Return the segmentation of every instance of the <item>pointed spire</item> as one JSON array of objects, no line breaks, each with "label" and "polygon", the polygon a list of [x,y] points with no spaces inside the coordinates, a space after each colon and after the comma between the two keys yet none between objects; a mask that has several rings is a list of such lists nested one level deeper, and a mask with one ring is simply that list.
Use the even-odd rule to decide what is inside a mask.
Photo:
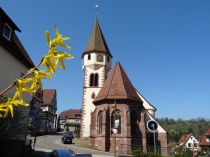
[{"label": "pointed spire", "polygon": [[106,99],[128,99],[136,101],[142,102],[141,98],[138,95],[135,89],[129,79],[121,65],[119,61],[115,64],[115,65],[110,74],[104,83],[104,84],[99,93],[96,97],[93,102],[95,102]]},{"label": "pointed spire", "polygon": [[98,19],[96,18],[93,28],[91,33],[85,50],[83,54],[96,51],[97,52],[103,52],[109,54],[112,58],[112,56],[107,45],[104,37],[98,22]]}]

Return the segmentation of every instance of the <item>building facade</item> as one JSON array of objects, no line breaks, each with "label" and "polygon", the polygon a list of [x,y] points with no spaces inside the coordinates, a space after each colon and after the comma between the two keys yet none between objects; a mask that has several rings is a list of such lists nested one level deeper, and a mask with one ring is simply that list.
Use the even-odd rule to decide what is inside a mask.
[{"label": "building facade", "polygon": [[203,136],[200,142],[200,147],[210,147],[210,127]]},{"label": "building facade", "polygon": [[41,106],[42,111],[42,115],[39,116],[41,117],[37,117],[40,119],[40,123],[38,124],[39,130],[41,133],[42,131],[53,132],[55,130],[54,126],[55,118],[56,120],[57,103],[57,96],[56,89],[43,89],[43,104]]},{"label": "building facade", "polygon": [[177,141],[177,147],[184,145],[185,147],[186,148],[191,150],[198,151],[199,143],[199,141],[194,137],[192,133],[188,134],[184,134],[180,139],[178,143]]},{"label": "building facade", "polygon": [[[3,10],[0,6],[0,59],[0,68],[1,72],[0,79],[0,91],[2,91],[12,84],[15,80],[20,78],[27,73],[29,69],[36,67],[22,44],[17,35],[16,32],[21,32],[21,31],[18,27]],[[28,103],[30,104],[32,97],[29,93],[25,92],[23,94],[23,100]],[[7,96],[12,97],[13,95],[16,91],[16,87],[15,86],[8,91],[3,95]],[[17,108],[17,110],[21,108],[23,109],[25,114],[24,116],[27,117],[29,116],[30,107],[24,107],[24,110],[21,106],[20,108]],[[26,118],[22,120],[22,124],[27,124],[28,122],[28,118]],[[18,137],[20,139],[25,139],[25,134],[23,134]]]}]

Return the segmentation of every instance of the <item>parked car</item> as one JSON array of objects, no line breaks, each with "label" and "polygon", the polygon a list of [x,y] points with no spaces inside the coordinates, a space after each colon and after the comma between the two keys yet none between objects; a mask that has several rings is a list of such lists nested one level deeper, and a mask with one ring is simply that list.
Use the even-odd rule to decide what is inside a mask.
[{"label": "parked car", "polygon": [[66,133],[61,136],[61,141],[63,144],[68,143],[72,144],[72,138],[73,138],[71,133]]},{"label": "parked car", "polygon": [[49,157],[71,157],[72,156],[77,157],[77,154],[73,151],[69,149],[70,150],[54,150],[51,152]]}]

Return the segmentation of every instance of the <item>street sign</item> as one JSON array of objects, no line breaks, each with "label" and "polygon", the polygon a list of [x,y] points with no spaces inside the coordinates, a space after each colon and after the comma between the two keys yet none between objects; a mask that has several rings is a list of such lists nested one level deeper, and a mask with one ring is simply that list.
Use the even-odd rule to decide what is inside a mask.
[{"label": "street sign", "polygon": [[117,129],[113,128],[112,131],[116,136],[117,133]]},{"label": "street sign", "polygon": [[147,123],[147,127],[151,132],[155,132],[157,130],[158,126],[157,122],[153,120],[149,120]]}]

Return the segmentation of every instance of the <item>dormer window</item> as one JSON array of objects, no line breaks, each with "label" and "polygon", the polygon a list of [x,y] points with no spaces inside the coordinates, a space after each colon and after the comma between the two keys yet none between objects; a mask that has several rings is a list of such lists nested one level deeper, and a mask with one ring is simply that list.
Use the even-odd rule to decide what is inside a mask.
[{"label": "dormer window", "polygon": [[208,137],[210,136],[206,137],[206,141],[209,142],[210,142],[210,137]]},{"label": "dormer window", "polygon": [[12,29],[5,23],[3,34],[3,36],[9,40],[10,40]]}]

